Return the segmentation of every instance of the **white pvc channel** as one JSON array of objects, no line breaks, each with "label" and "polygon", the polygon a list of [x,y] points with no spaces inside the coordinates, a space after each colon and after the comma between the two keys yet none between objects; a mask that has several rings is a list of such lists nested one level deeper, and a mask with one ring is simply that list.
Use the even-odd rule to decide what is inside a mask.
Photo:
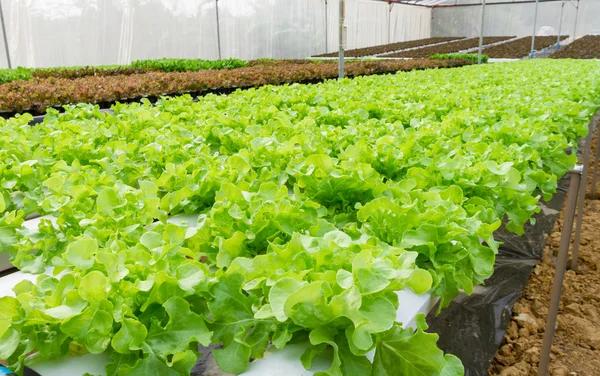
[{"label": "white pvc channel", "polygon": [[[281,350],[269,350],[265,353],[265,357],[254,361],[249,365],[249,369],[240,375],[247,376],[309,376],[319,371],[326,371],[331,364],[332,359],[325,356],[318,356],[313,362],[311,370],[305,370],[299,358],[310,343],[306,342],[287,346]],[[87,354],[79,356],[69,356],[58,359],[42,361],[27,366],[44,376],[81,375],[87,373],[97,375],[105,375],[104,366],[110,362],[107,353],[101,354]],[[405,327],[415,327],[414,319],[417,314],[431,311],[439,299],[428,294],[417,295],[407,290],[397,291],[400,304],[397,314],[397,321],[403,323]],[[0,296],[14,296],[13,289],[15,285],[24,280],[35,282],[38,276],[17,271],[0,278]],[[168,219],[168,222],[191,227],[197,223],[197,215],[178,215]],[[33,232],[37,231],[41,219],[50,219],[53,223],[55,218],[51,216],[44,216],[30,219],[24,222],[23,227],[28,230]],[[53,267],[47,267],[45,274],[52,275]],[[374,351],[366,355],[371,360],[373,359]]]}]

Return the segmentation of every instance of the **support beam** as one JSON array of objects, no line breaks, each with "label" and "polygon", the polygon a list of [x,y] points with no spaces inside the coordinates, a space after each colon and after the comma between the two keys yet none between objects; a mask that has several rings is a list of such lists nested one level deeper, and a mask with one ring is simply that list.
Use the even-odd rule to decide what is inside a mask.
[{"label": "support beam", "polygon": [[345,0],[339,0],[339,69],[338,67],[339,79],[344,78],[344,52],[345,44],[344,46],[345,38],[345,30],[344,26],[345,20]]},{"label": "support beam", "polygon": [[559,25],[557,39],[557,49],[560,49],[561,34],[562,26],[562,22],[564,10],[565,2],[564,0],[561,3],[561,9],[559,21]]},{"label": "support beam", "polygon": [[219,5],[219,0],[215,0],[216,12],[217,32],[218,53],[218,58],[221,59],[222,59],[221,47],[220,28],[219,13],[219,8],[218,3]]},{"label": "support beam", "polygon": [[482,64],[482,49],[483,45],[484,27],[485,11],[485,7],[486,1],[482,0],[481,13],[480,35],[479,39],[478,58],[478,64]]},{"label": "support beam", "polygon": [[2,4],[1,0],[0,1],[0,18],[1,24],[4,43],[6,56],[7,60],[8,68],[12,70],[12,65],[11,61],[9,48],[7,34],[5,25],[5,21],[3,11]]},{"label": "support beam", "polygon": [[325,45],[325,53],[328,53],[328,0],[324,0],[325,2]]},{"label": "support beam", "polygon": [[575,40],[576,38],[576,34],[578,18],[578,14],[580,5],[580,1],[578,0],[577,0],[576,9],[575,19],[574,22],[574,28],[572,38],[572,40]]},{"label": "support beam", "polygon": [[539,0],[536,0],[535,3],[534,19],[533,26],[532,40],[531,47],[530,59],[533,59],[535,50],[535,38],[537,26],[537,18],[538,10]]}]

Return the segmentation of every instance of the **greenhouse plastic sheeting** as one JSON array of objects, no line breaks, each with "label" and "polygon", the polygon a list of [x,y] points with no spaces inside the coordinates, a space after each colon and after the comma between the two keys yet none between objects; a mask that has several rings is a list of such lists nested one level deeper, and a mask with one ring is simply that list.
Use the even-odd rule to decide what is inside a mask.
[{"label": "greenhouse plastic sheeting", "polygon": [[[532,34],[535,3],[531,2],[525,3],[486,4],[485,13],[484,35],[489,36],[515,35],[520,37],[527,36]],[[473,20],[481,20],[481,6],[451,6],[434,8],[431,30],[434,37],[443,36],[458,36],[474,37],[479,36],[480,23]],[[577,29],[577,37],[600,31],[600,25],[597,20],[600,13],[600,0],[588,0],[580,2]],[[561,5],[560,1],[539,2],[536,35],[545,27],[551,27],[558,32],[560,19]],[[572,36],[574,29],[574,24],[576,8],[572,5],[576,2],[565,3],[561,33]]]},{"label": "greenhouse plastic sheeting", "polygon": [[325,0],[219,0],[219,22],[221,34],[221,46],[223,58],[233,57],[248,59],[263,57],[284,58],[302,58],[324,52],[326,27],[325,20]]},{"label": "greenhouse plastic sheeting", "polygon": [[392,42],[428,38],[431,32],[431,23],[432,9],[425,7],[419,7],[395,3],[390,5],[390,22],[389,26],[390,39]]},{"label": "greenhouse plastic sheeting", "polygon": [[[385,2],[376,0],[346,0],[345,21],[347,28],[346,48],[351,49],[411,40],[429,38],[431,34],[431,8],[399,4],[389,4]],[[327,18],[328,22],[327,35],[327,52],[337,51],[339,46],[339,0],[327,0]]]},{"label": "greenhouse plastic sheeting", "polygon": [[[213,59],[218,57],[216,30],[215,0],[210,0],[2,0],[12,62],[14,66],[28,66],[32,67],[82,65],[123,64],[135,59],[156,58],[171,56]],[[4,57],[0,63],[5,67],[7,63]]]},{"label": "greenhouse plastic sheeting", "polygon": [[[223,58],[235,57],[249,60],[263,57],[284,58],[299,58],[337,50],[339,46],[339,6],[337,0],[2,0],[12,66],[43,67],[85,65],[127,64],[136,59],[175,57],[212,59]],[[383,0],[346,0],[347,48],[354,48],[430,37],[431,8],[395,4],[391,7]],[[0,67],[8,67],[5,48],[0,46]]]}]

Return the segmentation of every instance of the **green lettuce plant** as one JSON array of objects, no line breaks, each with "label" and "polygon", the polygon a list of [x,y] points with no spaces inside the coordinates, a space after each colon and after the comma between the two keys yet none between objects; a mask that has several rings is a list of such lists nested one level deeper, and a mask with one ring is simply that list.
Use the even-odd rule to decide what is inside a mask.
[{"label": "green lettuce plant", "polygon": [[[502,221],[517,234],[538,210],[538,200],[551,198],[559,179],[576,163],[575,150],[593,113],[600,107],[600,74],[595,61],[537,61],[424,71],[325,82],[318,85],[290,85],[241,91],[227,96],[209,95],[196,101],[189,95],[115,107],[108,114],[91,105],[70,106],[65,113],[50,110],[43,123],[31,127],[29,114],[0,121],[0,250],[10,252],[11,262],[23,271],[40,274],[36,283],[23,281],[14,288],[15,297],[0,298],[0,357],[18,372],[35,359],[52,359],[73,352],[108,353],[113,361],[106,367],[109,375],[189,374],[198,356],[198,344],[220,346],[213,353],[222,370],[236,374],[245,370],[250,359],[261,358],[270,345],[278,348],[304,339],[311,343],[301,360],[308,369],[316,353],[332,351],[331,367],[319,375],[462,374],[460,360],[436,348],[437,335],[427,333],[423,317],[417,317],[417,329],[403,328],[395,316],[402,303],[395,292],[403,289],[440,296],[442,310],[461,291],[468,293],[492,274],[498,245],[493,236]],[[33,231],[23,227],[26,216],[47,215]],[[170,223],[169,218],[182,214],[194,216],[186,223]],[[365,355],[374,350],[373,362]]]}]

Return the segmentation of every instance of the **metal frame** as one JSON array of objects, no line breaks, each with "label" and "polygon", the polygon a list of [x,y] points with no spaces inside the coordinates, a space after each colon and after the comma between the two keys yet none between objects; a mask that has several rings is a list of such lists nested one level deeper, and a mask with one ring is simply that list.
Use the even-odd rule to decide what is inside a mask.
[{"label": "metal frame", "polygon": [[0,0],[0,18],[3,37],[4,42],[5,50],[8,66],[9,69],[12,69],[12,67],[9,48],[7,34],[6,30],[2,4]]},{"label": "metal frame", "polygon": [[217,29],[217,35],[218,51],[218,55],[219,59],[222,59],[221,46],[220,35],[220,31],[219,12],[219,8],[218,4],[219,0],[215,0],[216,17]]},{"label": "metal frame", "polygon": [[[480,2],[463,4],[459,3],[460,0],[384,0],[390,3],[398,3],[402,4],[433,8],[454,7],[460,7],[479,6],[482,4]],[[531,3],[535,3],[537,0],[525,0],[507,1],[503,0],[499,1],[488,2],[487,5],[498,5]],[[557,2],[563,0],[539,0],[542,2]]]},{"label": "metal frame", "polygon": [[562,0],[561,4],[561,8],[559,20],[559,26],[557,36],[557,49],[560,49],[561,45],[560,47],[561,36],[562,24],[563,16],[565,4],[565,0]]},{"label": "metal frame", "polygon": [[484,30],[485,10],[486,0],[482,0],[481,13],[480,35],[479,37],[478,56],[478,64],[482,64],[482,56],[483,42]]},{"label": "metal frame", "polygon": [[345,37],[345,0],[339,0],[339,56],[338,71],[338,75],[340,79],[344,78],[344,59]]},{"label": "metal frame", "polygon": [[577,23],[578,19],[578,14],[579,10],[580,0],[577,0],[577,2],[575,6],[576,7],[576,11],[574,23],[574,29],[572,37],[572,40],[575,40],[576,38]]},{"label": "metal frame", "polygon": [[324,34],[325,40],[325,53],[328,53],[328,0],[324,0],[325,4],[324,15],[325,13],[325,30]]},{"label": "metal frame", "polygon": [[531,45],[530,59],[534,58],[535,49],[534,42],[535,44],[535,39],[537,24],[537,18],[538,12],[539,0],[536,0],[535,3],[534,20],[533,25],[533,29]]}]

